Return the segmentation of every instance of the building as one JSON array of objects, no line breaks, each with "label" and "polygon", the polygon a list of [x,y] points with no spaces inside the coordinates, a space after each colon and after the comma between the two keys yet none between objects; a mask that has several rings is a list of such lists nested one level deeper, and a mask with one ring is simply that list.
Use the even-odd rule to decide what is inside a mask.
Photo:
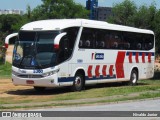
[{"label": "building", "polygon": [[23,15],[23,11],[21,10],[0,10],[0,15],[5,14],[5,15],[8,14],[14,14]]},{"label": "building", "polygon": [[98,0],[87,0],[86,3],[86,9],[89,10],[90,10],[89,19],[94,20],[106,21],[109,17],[113,15],[112,10],[112,8],[110,7],[99,7],[98,4]]},{"label": "building", "polygon": [[105,21],[111,16],[113,16],[112,9],[111,7],[99,7],[95,8],[95,18],[94,16],[95,20],[103,21]]}]

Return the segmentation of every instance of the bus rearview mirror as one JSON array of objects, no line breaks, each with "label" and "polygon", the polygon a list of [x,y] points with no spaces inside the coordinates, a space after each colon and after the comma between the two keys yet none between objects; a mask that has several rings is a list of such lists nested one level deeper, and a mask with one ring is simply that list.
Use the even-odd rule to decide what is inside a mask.
[{"label": "bus rearview mirror", "polygon": [[64,32],[62,33],[61,33],[55,37],[54,43],[54,47],[55,49],[59,49],[59,45],[62,38],[64,36],[68,33]]}]

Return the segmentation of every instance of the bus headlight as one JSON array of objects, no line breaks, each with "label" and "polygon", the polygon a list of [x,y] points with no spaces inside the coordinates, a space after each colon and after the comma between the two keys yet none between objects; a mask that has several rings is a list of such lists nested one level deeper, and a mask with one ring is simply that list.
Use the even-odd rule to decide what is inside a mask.
[{"label": "bus headlight", "polygon": [[43,77],[51,76],[52,75],[59,72],[59,69],[49,72],[43,74]]},{"label": "bus headlight", "polygon": [[16,76],[18,76],[20,74],[12,70],[12,74]]}]

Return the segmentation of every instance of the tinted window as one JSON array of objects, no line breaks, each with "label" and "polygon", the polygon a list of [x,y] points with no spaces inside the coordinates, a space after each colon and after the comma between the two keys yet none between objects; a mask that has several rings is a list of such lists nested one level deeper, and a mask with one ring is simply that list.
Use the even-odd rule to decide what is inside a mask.
[{"label": "tinted window", "polygon": [[62,31],[68,33],[61,39],[60,44],[60,50],[58,52],[58,61],[57,59],[58,63],[60,63],[66,60],[71,57],[74,47],[77,36],[78,35],[79,27],[73,27],[65,29]]},{"label": "tinted window", "polygon": [[108,41],[108,45],[109,47],[107,48],[112,49],[123,49],[123,44],[121,32],[115,31],[110,31],[110,35],[108,36],[110,36]]},{"label": "tinted window", "polygon": [[153,48],[154,46],[154,35],[148,34],[137,33],[131,32],[124,32],[120,31],[106,30],[102,29],[88,28],[83,28],[83,29],[79,44],[79,48],[92,49],[94,48],[99,49],[112,49],[129,50],[149,50]]},{"label": "tinted window", "polygon": [[104,30],[96,30],[96,49],[103,49],[107,48],[107,39],[108,41],[107,37],[108,39],[107,35],[108,37],[108,32]]},{"label": "tinted window", "polygon": [[83,28],[82,34],[80,40],[79,44],[79,48],[90,48],[90,49],[94,48],[95,36],[95,34],[94,29],[87,28]]},{"label": "tinted window", "polygon": [[130,50],[149,50],[153,48],[154,44],[154,36],[150,34],[135,33],[127,32],[123,32],[123,37],[125,42],[126,41],[130,47],[127,48]]}]

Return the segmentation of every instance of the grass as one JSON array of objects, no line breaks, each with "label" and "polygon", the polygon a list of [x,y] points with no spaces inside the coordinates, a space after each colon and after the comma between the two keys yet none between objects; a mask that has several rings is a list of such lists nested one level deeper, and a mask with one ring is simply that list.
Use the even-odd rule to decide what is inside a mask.
[{"label": "grass", "polygon": [[[99,85],[95,85],[91,87],[86,87],[88,88],[84,91],[78,92],[72,92],[66,88],[61,88],[51,89],[47,90],[42,93],[38,92],[35,91],[30,88],[18,87],[13,86],[10,82],[3,80],[0,84],[3,89],[4,86],[5,90],[0,88],[0,94],[6,94],[6,96],[1,97],[0,102],[0,109],[30,108],[37,107],[58,106],[78,105],[85,104],[104,103],[111,102],[115,102],[129,100],[133,100],[149,98],[153,98],[160,97],[160,93],[151,93],[148,91],[160,91],[160,80],[157,78],[160,78],[160,72],[158,72],[154,74],[156,74],[156,78],[155,78],[151,80],[139,80],[137,86],[125,86],[122,84],[117,83],[111,84],[111,83]],[[85,101],[77,103],[72,102],[70,103],[51,103],[39,105],[34,105],[34,103],[40,102],[61,101],[71,100],[88,99],[97,98],[112,97],[113,95],[113,98],[104,100],[90,101]],[[11,64],[7,62],[5,65],[0,65],[0,81],[1,79],[2,78],[11,78]],[[22,106],[4,107],[3,104],[18,104],[20,103],[28,103],[32,105],[33,106],[25,106],[27,105]],[[138,94],[137,96],[128,96],[133,93]],[[6,88],[9,84],[11,86],[10,87],[6,89]],[[120,94],[123,97],[119,97]]]},{"label": "grass", "polygon": [[11,71],[12,65],[10,63],[6,62],[6,64],[0,64],[0,80],[3,78],[11,78]]},{"label": "grass", "polygon": [[34,105],[33,103],[33,106],[18,106],[8,107],[0,106],[0,109],[5,109],[3,110],[7,109],[9,110],[10,109],[20,109],[35,108],[40,108],[44,107],[42,108],[57,106],[55,107],[60,106],[73,106],[77,105],[75,106],[82,105],[86,105],[95,104],[108,103],[115,102],[128,101],[133,100],[131,101],[136,100],[142,100],[148,98],[155,98],[160,97],[160,94],[158,93],[144,93],[146,94],[141,94],[137,96],[130,97],[120,98],[116,97],[118,98],[114,98],[109,100],[101,100],[94,102],[85,102],[73,103],[75,102],[69,103],[60,103],[48,104],[42,105],[44,104],[40,105]]},{"label": "grass", "polygon": [[87,98],[98,98],[110,96],[119,95],[127,95],[132,93],[136,93],[144,91],[156,90],[160,88],[160,85],[151,86],[145,85],[147,86],[137,86],[133,87],[129,86],[113,87],[109,88],[105,87],[107,88],[101,88],[88,90],[80,92],[74,93],[68,93],[61,95],[59,95],[52,99],[53,100],[70,100],[81,99],[85,99],[87,95]]},{"label": "grass", "polygon": [[[35,91],[31,89],[23,90],[23,88],[22,88],[18,90],[10,90],[9,89],[8,94],[12,94],[6,97],[2,97],[0,100],[0,104],[7,104],[26,103],[31,103],[33,104],[39,102],[56,101],[75,100],[81,99],[100,98],[113,96],[117,96],[116,98],[120,98],[117,95],[123,95],[125,100],[127,96],[131,94],[136,93],[142,94],[141,93],[141,92],[145,92],[141,95],[142,100],[144,98],[156,97],[160,97],[160,95],[159,94],[155,94],[155,96],[151,96],[151,94],[147,91],[160,91],[160,80],[142,80],[141,82],[140,80],[137,86],[124,86],[121,84],[117,84],[112,86],[112,84],[107,84],[104,86],[98,86],[88,87],[85,91],[77,92],[71,92],[67,89],[58,88],[56,89],[51,89],[47,90],[42,93],[36,92]],[[108,87],[108,85],[111,85],[111,87]],[[68,92],[65,91],[67,90]],[[0,92],[1,94],[1,90]]]}]

